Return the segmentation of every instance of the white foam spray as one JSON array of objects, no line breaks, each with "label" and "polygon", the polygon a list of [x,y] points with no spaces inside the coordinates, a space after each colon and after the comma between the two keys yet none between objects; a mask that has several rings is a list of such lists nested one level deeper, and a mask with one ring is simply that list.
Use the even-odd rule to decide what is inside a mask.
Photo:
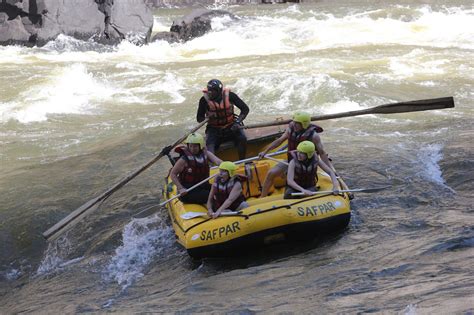
[{"label": "white foam spray", "polygon": [[443,156],[442,152],[443,146],[440,144],[431,144],[424,147],[420,148],[417,154],[418,162],[422,167],[421,171],[419,173],[420,176],[428,180],[444,187],[448,189],[453,192],[455,192],[453,189],[446,185],[443,176],[442,171],[439,165],[439,161],[442,160]]},{"label": "white foam spray", "polygon": [[161,218],[156,215],[151,217],[140,219],[133,219],[130,223],[125,226],[123,233],[123,245],[117,248],[114,255],[104,271],[104,278],[107,280],[114,280],[125,289],[144,275],[144,271],[158,254],[165,252],[174,242],[172,228],[163,222]]},{"label": "white foam spray", "polygon": [[70,241],[66,235],[58,239],[49,243],[43,259],[40,264],[36,272],[36,276],[39,276],[62,270],[64,268],[70,265],[72,265],[80,261],[84,258],[83,256],[74,258],[69,260],[65,259],[72,251],[72,245]]},{"label": "white foam spray", "polygon": [[417,308],[416,304],[410,304],[406,306],[404,310],[398,313],[400,315],[415,315],[417,314],[416,309]]},{"label": "white foam spray", "polygon": [[25,101],[21,103],[9,103],[5,106],[2,105],[2,109],[1,116],[3,121],[11,119],[15,119],[23,123],[27,123],[47,120],[49,114],[87,114],[91,113],[98,103],[110,98],[115,93],[114,89],[95,77],[89,72],[84,64],[76,64],[57,69],[58,73],[54,73],[52,78],[42,82],[22,93],[21,99]]}]

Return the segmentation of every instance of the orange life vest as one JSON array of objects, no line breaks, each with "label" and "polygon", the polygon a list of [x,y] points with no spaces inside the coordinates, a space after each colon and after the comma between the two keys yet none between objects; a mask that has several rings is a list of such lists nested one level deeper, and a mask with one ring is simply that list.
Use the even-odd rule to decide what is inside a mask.
[{"label": "orange life vest", "polygon": [[222,99],[220,103],[210,100],[207,94],[207,89],[203,89],[204,97],[208,104],[208,109],[210,113],[216,113],[213,115],[209,116],[208,126],[223,129],[228,127],[234,123],[234,105],[230,103],[229,97],[230,89],[224,87],[222,94]]}]

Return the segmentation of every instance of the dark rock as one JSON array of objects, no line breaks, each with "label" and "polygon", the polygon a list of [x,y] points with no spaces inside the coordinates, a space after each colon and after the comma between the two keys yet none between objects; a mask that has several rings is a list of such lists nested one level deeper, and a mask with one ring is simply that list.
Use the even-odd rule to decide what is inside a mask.
[{"label": "dark rock", "polygon": [[143,0],[139,1],[135,0],[123,1],[125,0],[120,0],[115,2],[111,12],[111,23],[110,23],[112,30],[111,36],[126,38],[136,44],[141,44],[148,43],[150,39],[153,25],[153,17],[151,9],[145,4]]},{"label": "dark rock", "polygon": [[151,41],[153,42],[155,41],[162,40],[166,41],[170,43],[175,43],[180,41],[180,39],[178,35],[178,33],[172,32],[158,32],[153,36]]},{"label": "dark rock", "polygon": [[218,16],[228,16],[233,19],[237,19],[237,17],[228,11],[218,10],[197,9],[180,19],[174,21],[170,29],[170,32],[162,32],[157,34],[153,37],[153,41],[158,40],[167,40],[168,42],[187,41],[197,37],[199,37],[212,30],[211,19]]},{"label": "dark rock", "polygon": [[0,11],[7,15],[8,19],[0,24],[0,44],[7,44],[43,45],[47,42],[56,38],[59,34],[63,34],[84,40],[92,39],[99,42],[114,44],[126,38],[137,44],[143,44],[149,41],[153,24],[153,17],[150,9],[143,0],[94,0],[68,1],[46,0],[3,0],[0,4]]},{"label": "dark rock", "polygon": [[8,19],[8,14],[4,12],[0,12],[0,43],[4,43],[8,45],[11,44],[15,44],[28,43],[30,39],[31,35],[25,28],[21,20],[21,17],[19,16],[11,20]]},{"label": "dark rock", "polygon": [[186,41],[196,37],[199,37],[210,31],[212,29],[211,24],[211,19],[214,17],[227,15],[235,19],[236,18],[232,13],[222,10],[195,9],[189,14],[178,20],[173,21],[170,31],[173,32],[178,33],[181,40]]}]

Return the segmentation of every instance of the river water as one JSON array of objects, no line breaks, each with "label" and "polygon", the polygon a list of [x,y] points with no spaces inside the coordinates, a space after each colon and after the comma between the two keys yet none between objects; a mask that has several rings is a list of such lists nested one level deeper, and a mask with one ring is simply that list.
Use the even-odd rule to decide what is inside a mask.
[{"label": "river water", "polygon": [[[154,43],[140,48],[126,42],[116,47],[107,47],[62,36],[42,48],[0,47],[0,313],[32,312],[65,313],[98,312],[224,312],[246,314],[255,312],[282,313],[365,313],[377,312],[406,314],[447,313],[465,314],[474,312],[474,214],[472,193],[474,174],[474,52],[474,9],[471,1],[400,2],[332,1],[286,5],[213,6],[234,12],[241,19],[214,18],[212,32],[183,44]],[[40,234],[75,209],[151,159],[154,155],[194,126],[198,99],[207,80],[217,77],[243,98],[252,110],[246,122],[260,122],[279,117],[288,118],[294,110],[306,110],[315,115],[361,109],[392,102],[454,96],[456,107],[452,109],[382,116],[373,115],[319,122],[325,128],[322,139],[336,167],[351,188],[393,186],[377,194],[357,194],[352,203],[352,218],[348,228],[338,235],[302,244],[273,247],[247,257],[229,259],[194,261],[174,241],[173,231],[164,210],[147,219],[132,219],[133,214],[156,205],[169,164],[164,158],[112,196],[59,240],[48,244]],[[154,31],[168,30],[173,20],[191,11],[187,8],[156,9]]]}]

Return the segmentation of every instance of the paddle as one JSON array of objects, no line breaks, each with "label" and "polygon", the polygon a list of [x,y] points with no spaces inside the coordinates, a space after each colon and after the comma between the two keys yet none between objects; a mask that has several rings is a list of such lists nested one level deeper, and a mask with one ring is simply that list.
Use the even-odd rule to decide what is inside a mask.
[{"label": "paddle", "polygon": [[[207,182],[218,175],[218,173],[216,173],[203,180],[189,188],[186,189],[188,193],[189,192],[193,190],[203,184]],[[160,203],[159,206],[161,207],[175,199],[181,197],[182,194],[180,193],[167,200]]]},{"label": "paddle", "polygon": [[[259,156],[255,156],[253,157],[237,161],[234,162],[234,164],[238,164],[245,163],[257,160],[261,159],[260,158]],[[282,154],[287,153],[287,150],[281,150],[279,151],[273,152],[265,155],[265,157],[271,159],[270,157]],[[218,166],[215,166],[210,169],[213,169],[218,168]],[[276,160],[279,161],[281,160]]]},{"label": "paddle", "polygon": [[278,159],[273,158],[269,155],[268,154],[264,156],[264,158],[275,161],[276,162],[286,164],[284,165],[288,165],[290,164],[286,161]]},{"label": "paddle", "polygon": [[[187,193],[194,189],[208,181],[218,175],[219,174],[214,174],[191,187],[187,189]],[[233,163],[237,164],[246,163],[252,161],[257,160],[260,158],[258,156],[240,160]],[[159,204],[158,207],[160,207],[181,196],[183,194],[178,194],[167,200]],[[266,157],[273,156],[285,153],[287,152],[286,150],[283,150],[275,152],[266,155]],[[146,211],[148,211],[152,208],[147,208],[138,213],[133,216],[136,217]],[[211,168],[213,169],[219,167],[217,166],[213,167]]]},{"label": "paddle", "polygon": [[[382,190],[384,190],[391,187],[392,186],[385,186],[383,187],[372,188],[360,189],[353,189],[343,190],[339,190],[339,193],[345,193],[360,192],[369,193],[378,192]],[[312,193],[312,195],[325,194],[331,194],[334,192],[330,191],[317,191]],[[306,195],[302,192],[296,192],[291,194],[293,195],[291,196],[301,196]]]},{"label": "paddle", "polygon": [[[43,233],[43,236],[48,240],[54,236],[54,238],[58,237],[63,232],[67,226],[72,227],[72,222],[77,223],[81,215],[81,218],[91,211],[92,207],[107,198],[152,165],[164,156],[166,153],[164,148],[160,153],[147,163],[114,185],[99,196],[90,200],[72,212],[67,216]],[[206,124],[209,118],[207,118],[185,134],[171,145],[172,148],[183,142],[187,137],[190,134],[196,131]]]},{"label": "paddle", "polygon": [[[208,216],[208,214],[203,212],[187,212],[180,215],[181,218],[187,220],[199,217]],[[225,211],[221,212],[220,216],[227,216],[236,215],[241,213],[241,211],[230,211],[224,212]]]},{"label": "paddle", "polygon": [[[189,188],[187,188],[187,192],[188,192],[194,189],[213,178],[219,174],[215,174],[205,179],[200,182]],[[259,159],[258,155],[257,157],[253,157],[233,162],[235,163],[233,164],[238,164],[245,163]],[[180,197],[182,195],[180,194],[177,195],[159,204],[159,206],[162,206],[175,199]],[[272,152],[274,153],[268,154],[267,153],[266,157],[277,155],[288,152],[285,150],[281,150],[283,151]],[[219,166],[215,166],[211,168],[213,169],[218,167]]]},{"label": "paddle", "polygon": [[[311,121],[325,120],[371,114],[392,114],[409,112],[431,110],[449,108],[454,108],[454,102],[453,97],[445,97],[443,98],[429,99],[412,101],[395,103],[382,105],[366,109],[332,114],[315,116],[311,117]],[[271,122],[251,124],[242,126],[243,129],[248,129],[272,126],[282,125],[290,123],[292,120],[288,119],[286,120],[280,120]]]}]

